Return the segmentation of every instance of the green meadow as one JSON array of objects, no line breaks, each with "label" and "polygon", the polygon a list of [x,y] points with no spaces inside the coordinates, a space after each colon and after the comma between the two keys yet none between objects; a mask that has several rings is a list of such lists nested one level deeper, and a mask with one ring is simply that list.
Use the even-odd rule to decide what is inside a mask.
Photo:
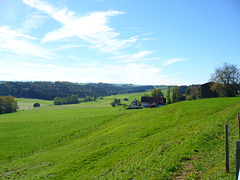
[{"label": "green meadow", "polygon": [[[145,93],[134,93],[105,97],[96,101],[72,105],[53,106],[51,102],[39,102],[47,105],[9,114],[0,115],[0,178],[7,179],[38,179],[42,178],[49,179],[175,179],[179,178],[188,179],[235,179],[235,145],[238,138],[237,114],[240,110],[240,97],[230,98],[218,98],[179,102],[159,108],[131,110],[126,110],[121,106],[111,107],[110,103],[115,98],[121,99],[121,103],[129,104],[133,99],[139,99]],[[230,173],[225,174],[224,149],[224,127],[226,123],[230,126]],[[17,99],[21,103],[35,103],[35,100]],[[122,100],[128,98],[127,103]]]}]

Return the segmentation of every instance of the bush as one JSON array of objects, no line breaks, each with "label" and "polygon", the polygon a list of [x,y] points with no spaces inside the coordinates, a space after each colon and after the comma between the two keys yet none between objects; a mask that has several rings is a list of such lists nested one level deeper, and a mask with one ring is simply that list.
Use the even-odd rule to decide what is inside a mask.
[{"label": "bush", "polygon": [[18,108],[17,101],[11,96],[0,96],[0,114],[15,112],[16,112]]}]

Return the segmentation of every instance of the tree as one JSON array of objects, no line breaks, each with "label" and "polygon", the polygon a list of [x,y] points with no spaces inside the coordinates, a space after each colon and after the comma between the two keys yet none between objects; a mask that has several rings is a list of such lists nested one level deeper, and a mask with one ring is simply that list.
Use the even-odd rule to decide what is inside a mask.
[{"label": "tree", "polygon": [[201,97],[201,90],[200,86],[198,87],[191,86],[187,88],[185,92],[185,95],[187,100],[191,100],[200,99]]},{"label": "tree", "polygon": [[179,93],[179,89],[178,86],[174,86],[176,87],[173,87],[172,92],[172,102],[174,103],[175,102],[184,101],[186,99],[184,95],[180,92]]},{"label": "tree", "polygon": [[120,105],[120,99],[116,99],[116,97],[113,102],[114,102],[115,105]]},{"label": "tree", "polygon": [[0,96],[0,114],[7,113],[16,112],[18,108],[17,101],[18,100],[16,100],[11,96]]},{"label": "tree", "polygon": [[163,97],[163,94],[160,89],[153,89],[151,93],[151,97]]},{"label": "tree", "polygon": [[115,107],[115,103],[113,102],[110,103],[112,107]]},{"label": "tree", "polygon": [[167,98],[167,104],[170,104],[171,102],[171,98],[170,91],[171,93],[170,86],[168,86],[167,95],[166,100]]},{"label": "tree", "polygon": [[214,82],[211,88],[213,91],[217,91],[220,95],[221,96],[225,96],[229,97],[236,96],[236,95],[240,89],[240,72],[239,67],[238,69],[236,65],[225,63],[224,64],[222,67],[216,68],[214,73],[211,76],[210,82]]}]

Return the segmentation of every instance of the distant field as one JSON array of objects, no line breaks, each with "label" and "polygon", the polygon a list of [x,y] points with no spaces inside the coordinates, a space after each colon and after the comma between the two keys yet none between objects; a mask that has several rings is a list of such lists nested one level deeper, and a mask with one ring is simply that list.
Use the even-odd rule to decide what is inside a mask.
[{"label": "distant field", "polygon": [[33,105],[35,104],[33,103],[40,103],[41,106],[46,106],[53,105],[53,101],[50,101],[38,99],[34,99],[20,98],[16,98],[18,102],[19,109],[18,109],[19,111],[24,110],[29,110],[34,109]]},{"label": "distant field", "polygon": [[39,99],[35,99],[23,98],[17,98],[17,101],[23,103],[33,103],[34,104],[35,103],[46,104],[50,105],[53,104],[53,101],[43,100]]},{"label": "distant field", "polygon": [[[87,102],[83,102],[79,104],[75,105],[67,105],[63,107],[66,108],[77,108],[82,107],[80,108],[102,107],[110,107],[110,103],[114,100],[114,98],[120,99],[122,104],[126,103],[124,104],[130,105],[132,101],[133,101],[136,99],[139,101],[141,101],[141,97],[145,94],[150,94],[150,92],[144,92],[140,93],[133,93],[114,95],[110,96],[102,97],[103,99],[98,98],[97,101]],[[53,106],[53,101],[51,101],[37,99],[18,98],[17,97],[19,108],[20,106],[19,110],[30,110],[32,109],[37,110],[40,108],[33,108],[33,104],[36,103],[40,103],[40,104],[42,108],[43,106],[46,110],[48,107],[44,107],[45,106]],[[64,108],[61,106],[56,106],[52,107],[49,108],[53,109],[59,109]],[[124,100],[126,98],[130,101],[124,101]]]}]

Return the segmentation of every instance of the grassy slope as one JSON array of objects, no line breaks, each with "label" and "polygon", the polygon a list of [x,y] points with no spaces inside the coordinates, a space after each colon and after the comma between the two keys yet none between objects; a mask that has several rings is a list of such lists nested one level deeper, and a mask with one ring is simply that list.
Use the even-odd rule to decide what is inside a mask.
[{"label": "grassy slope", "polygon": [[[141,97],[142,93],[135,93],[133,94],[128,94],[104,97],[104,99],[96,102],[90,102],[72,105],[53,106],[51,101],[35,99],[30,99],[18,98],[18,103],[21,108],[19,112],[10,114],[1,115],[0,118],[0,157],[0,162],[8,160],[9,156],[15,159],[19,157],[23,157],[29,155],[29,154],[54,145],[59,142],[70,138],[76,133],[93,127],[108,121],[123,113],[123,108],[119,106],[112,108],[109,103],[115,98],[120,98],[126,97],[130,99]],[[41,108],[33,108],[33,103],[38,102],[41,104]],[[31,107],[26,111],[20,111],[25,107]],[[135,111],[126,111],[124,113],[131,113]]]},{"label": "grassy slope", "polygon": [[[201,176],[202,179],[234,179],[234,165],[235,161],[234,154],[235,142],[237,139],[237,126],[236,115],[240,110],[240,97],[235,98],[223,98],[189,101],[172,104],[161,108],[140,110],[135,113],[128,114],[117,117],[117,113],[113,113],[114,117],[104,120],[96,125],[90,123],[91,128],[86,128],[77,133],[76,132],[68,139],[55,144],[33,154],[25,157],[16,159],[10,162],[2,162],[0,170],[1,176],[6,178],[11,177],[31,179],[43,178],[68,179],[112,179],[116,178],[123,179],[133,178],[138,179],[169,179],[174,177],[178,173],[182,166],[187,161],[192,161],[194,170],[186,178],[192,179]],[[230,127],[230,174],[224,174],[224,126],[227,122]],[[5,121],[11,121],[15,114],[3,115]],[[65,122],[74,116],[70,116],[71,112],[65,116],[61,122]],[[78,122],[78,109],[69,109],[75,113],[75,119]],[[46,126],[59,124],[53,121]],[[62,114],[64,116],[68,109]],[[31,113],[38,111],[27,111]],[[0,123],[4,120],[0,118]],[[4,122],[1,126],[5,126]]]}]

